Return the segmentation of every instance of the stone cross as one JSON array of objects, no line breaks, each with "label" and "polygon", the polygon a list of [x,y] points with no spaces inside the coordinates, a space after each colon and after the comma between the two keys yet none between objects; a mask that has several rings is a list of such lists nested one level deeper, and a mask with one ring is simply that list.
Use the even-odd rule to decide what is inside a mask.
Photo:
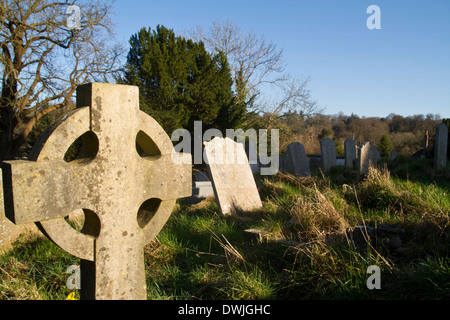
[{"label": "stone cross", "polygon": [[[172,160],[173,145],[169,137],[155,120],[139,110],[139,94],[138,87],[95,83],[77,87],[77,109],[49,134],[45,135],[32,153],[37,161],[10,161],[3,164],[3,180],[5,191],[5,211],[8,218],[16,224],[34,222],[54,242],[65,250],[81,259],[81,299],[147,299],[143,247],[154,238],[169,218],[177,198],[191,196],[191,160],[190,155],[180,164],[175,164]],[[84,158],[70,162],[63,161],[64,153],[79,136],[83,138]],[[70,227],[63,217],[82,208],[85,214],[85,225],[80,233]]]},{"label": "stone cross", "polygon": [[442,170],[446,168],[447,157],[448,139],[448,128],[445,123],[442,123],[437,126],[436,131],[435,145],[434,156],[434,166],[435,170]]}]

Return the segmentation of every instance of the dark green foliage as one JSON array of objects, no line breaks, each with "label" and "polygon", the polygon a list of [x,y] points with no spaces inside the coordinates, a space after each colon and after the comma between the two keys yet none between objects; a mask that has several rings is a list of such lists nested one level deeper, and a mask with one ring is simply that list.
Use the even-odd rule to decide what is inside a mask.
[{"label": "dark green foliage", "polygon": [[385,134],[381,137],[379,145],[379,150],[382,157],[387,159],[390,157],[390,153],[391,153],[393,149],[393,145],[390,139],[389,135]]},{"label": "dark green foliage", "polygon": [[155,118],[169,134],[175,129],[182,128],[193,130],[194,121],[202,121],[205,129],[213,127],[219,129],[234,128],[242,123],[246,110],[244,104],[236,104],[232,88],[232,79],[226,56],[220,53],[212,57],[205,49],[204,45],[175,35],[173,31],[159,24],[155,30],[143,28],[136,34],[131,37],[130,42],[131,47],[128,55],[124,73],[119,83],[140,86],[140,106],[143,111]]}]

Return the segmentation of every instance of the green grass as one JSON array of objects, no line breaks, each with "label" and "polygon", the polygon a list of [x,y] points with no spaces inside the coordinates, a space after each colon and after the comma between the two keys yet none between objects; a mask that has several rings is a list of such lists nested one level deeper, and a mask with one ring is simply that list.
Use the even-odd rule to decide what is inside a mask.
[{"label": "green grass", "polygon": [[[263,204],[263,209],[225,218],[219,214],[214,198],[209,198],[196,205],[190,205],[180,202],[167,223],[156,239],[145,248],[148,298],[162,300],[185,299],[250,299],[450,299],[450,265],[449,261],[450,237],[449,222],[450,202],[447,172],[436,174],[424,168],[430,164],[423,160],[402,164],[388,163],[389,169],[371,170],[368,176],[359,180],[354,171],[342,167],[333,169],[326,177],[319,172],[310,178],[299,178],[282,174],[257,180]],[[70,264],[78,264],[77,258],[72,257],[43,237],[32,236],[17,242],[12,250],[0,257],[0,299],[65,299],[70,292],[66,287],[68,275],[64,272]],[[396,224],[406,230],[401,236],[402,249],[395,251],[378,244],[355,245],[349,240],[347,231],[357,225],[377,226],[382,223]],[[377,265],[381,270],[381,290],[369,290],[366,285],[367,267]],[[244,230],[256,227],[265,231],[262,240],[248,241],[244,236]]]}]

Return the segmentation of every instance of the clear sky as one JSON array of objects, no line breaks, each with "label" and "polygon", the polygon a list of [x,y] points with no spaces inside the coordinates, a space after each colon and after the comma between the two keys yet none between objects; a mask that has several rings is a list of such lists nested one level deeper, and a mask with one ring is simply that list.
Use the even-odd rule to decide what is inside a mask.
[{"label": "clear sky", "polygon": [[[310,76],[313,98],[325,109],[324,114],[353,113],[367,117],[371,116],[384,117],[392,113],[408,116],[418,114],[438,114],[445,118],[450,118],[450,0],[444,0],[241,0],[214,1],[210,0],[166,0],[162,1],[136,0],[117,0],[113,18],[116,24],[116,32],[119,39],[125,42],[143,27],[155,28],[158,23],[174,30],[176,34],[184,34],[197,26],[207,28],[216,20],[231,20],[246,31],[252,31],[277,45],[283,51],[288,73],[300,77]],[[371,15],[366,12],[369,5],[378,5],[381,11],[381,29],[369,30],[365,24]]]}]

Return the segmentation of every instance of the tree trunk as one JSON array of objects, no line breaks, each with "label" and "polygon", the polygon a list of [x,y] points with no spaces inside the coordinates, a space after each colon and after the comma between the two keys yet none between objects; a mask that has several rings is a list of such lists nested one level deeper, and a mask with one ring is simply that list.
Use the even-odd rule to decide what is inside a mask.
[{"label": "tree trunk", "polygon": [[17,124],[17,118],[16,118],[12,107],[1,107],[0,110],[0,161],[7,160],[13,160],[14,156],[18,149],[16,145],[16,141],[14,139],[14,129]]}]

